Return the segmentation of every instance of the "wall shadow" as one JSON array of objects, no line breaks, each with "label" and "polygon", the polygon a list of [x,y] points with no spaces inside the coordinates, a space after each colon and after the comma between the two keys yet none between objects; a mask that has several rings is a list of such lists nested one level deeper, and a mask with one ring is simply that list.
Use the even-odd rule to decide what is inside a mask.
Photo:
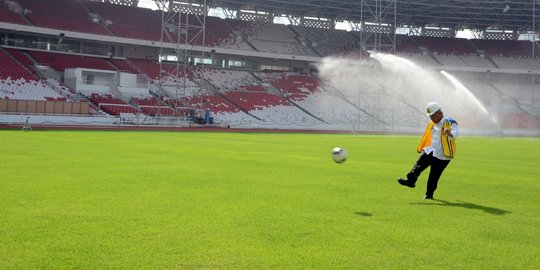
[{"label": "wall shadow", "polygon": [[497,215],[503,215],[511,213],[510,211],[505,210],[497,208],[485,206],[480,205],[467,202],[451,202],[443,200],[437,199],[432,200],[433,203],[424,202],[422,203],[410,203],[412,204],[429,205],[440,206],[455,207],[459,207],[467,209],[480,210],[490,214]]}]

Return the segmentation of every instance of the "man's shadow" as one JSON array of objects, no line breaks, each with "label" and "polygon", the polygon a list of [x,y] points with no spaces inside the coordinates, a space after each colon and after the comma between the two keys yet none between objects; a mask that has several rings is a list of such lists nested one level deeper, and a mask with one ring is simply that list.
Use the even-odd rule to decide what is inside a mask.
[{"label": "man's shadow", "polygon": [[356,212],[355,213],[355,214],[366,217],[370,217],[374,215],[373,214],[369,212],[362,212],[358,211]]},{"label": "man's shadow", "polygon": [[410,204],[432,205],[439,206],[460,207],[464,208],[469,209],[481,210],[487,213],[495,215],[503,215],[511,213],[510,211],[505,210],[492,207],[489,207],[471,203],[467,202],[451,202],[443,200],[437,199],[431,200],[435,202],[441,202],[439,203],[429,203],[425,202],[421,203],[412,203]]}]

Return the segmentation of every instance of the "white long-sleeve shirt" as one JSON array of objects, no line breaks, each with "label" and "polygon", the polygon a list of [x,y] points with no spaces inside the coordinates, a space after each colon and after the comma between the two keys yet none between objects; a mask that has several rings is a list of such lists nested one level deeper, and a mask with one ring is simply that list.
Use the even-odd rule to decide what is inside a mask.
[{"label": "white long-sleeve shirt", "polygon": [[[439,122],[434,124],[432,128],[432,132],[431,145],[424,148],[423,151],[427,154],[433,152],[433,156],[441,160],[450,160],[452,159],[445,156],[442,148],[441,137],[441,133],[443,126],[443,124],[447,118],[445,115]],[[451,126],[451,132],[450,130],[451,135],[450,139],[453,140],[458,136],[459,132],[457,123],[453,122]]]}]

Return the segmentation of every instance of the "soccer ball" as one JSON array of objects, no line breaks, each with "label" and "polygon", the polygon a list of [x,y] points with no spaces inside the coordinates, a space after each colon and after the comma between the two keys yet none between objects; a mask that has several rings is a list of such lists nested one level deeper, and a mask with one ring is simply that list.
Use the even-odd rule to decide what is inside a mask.
[{"label": "soccer ball", "polygon": [[339,163],[346,161],[348,154],[346,150],[340,147],[334,147],[332,151],[332,158],[334,162]]}]

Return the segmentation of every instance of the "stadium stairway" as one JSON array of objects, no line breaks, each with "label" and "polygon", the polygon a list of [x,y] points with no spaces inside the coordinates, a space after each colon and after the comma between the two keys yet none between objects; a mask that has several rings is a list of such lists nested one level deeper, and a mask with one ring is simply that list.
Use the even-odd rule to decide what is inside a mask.
[{"label": "stadium stairway", "polygon": [[[129,59],[125,58],[127,59],[113,59],[109,62],[114,66],[120,71],[134,72],[140,74],[145,74],[141,69],[129,61]],[[146,75],[146,76],[148,80],[148,75]]]},{"label": "stadium stairway", "polygon": [[48,80],[55,80],[55,78],[49,78],[40,73],[38,69],[34,68],[35,60],[28,55],[23,52],[16,49],[8,48],[0,48],[0,51],[6,56],[10,58],[13,62],[17,64],[16,66],[22,70],[26,73],[25,77],[31,81],[39,82],[45,87],[55,92],[60,96],[66,101],[71,101],[73,94],[68,91],[64,91]]},{"label": "stadium stairway", "polygon": [[79,32],[85,32],[100,35],[110,35],[110,34],[103,25],[94,23],[91,18],[90,14],[86,11],[80,1],[62,0],[20,0],[16,1],[26,10],[30,10],[32,12],[25,12],[24,16],[36,26],[41,27],[60,30],[65,30]]},{"label": "stadium stairway", "polygon": [[50,88],[59,94],[65,97],[67,101],[71,101],[75,99],[73,99],[74,94],[73,94],[68,91],[64,91],[52,83],[47,79],[42,81]]},{"label": "stadium stairway", "polygon": [[475,50],[478,56],[479,55],[483,54],[486,56],[483,58],[496,68],[500,68],[500,67],[492,58],[490,53],[486,50],[480,49],[477,45],[476,43],[471,40],[468,40],[468,42]]},{"label": "stadium stairway", "polygon": [[224,19],[223,21],[225,25],[229,28],[231,33],[233,33],[237,31],[228,21],[228,19]]},{"label": "stadium stairway", "polygon": [[[60,84],[61,77],[58,72],[51,67],[47,65],[47,69],[40,68],[36,68],[37,61],[29,54],[27,52],[14,49],[8,49],[9,53],[18,61],[20,65],[27,69],[31,72],[35,74],[50,88],[66,98],[67,100],[88,102],[87,100],[80,96],[77,96],[74,91],[65,86],[60,87],[61,83]],[[89,101],[88,104],[92,104]]]},{"label": "stadium stairway", "polygon": [[470,46],[473,47],[477,54],[480,54],[480,50],[477,45],[473,42],[469,40],[467,41]]},{"label": "stadium stairway", "polygon": [[109,85],[109,92],[111,92],[112,93],[114,98],[117,98],[123,101],[124,103],[132,105],[132,107],[133,107],[139,111],[140,111],[140,108],[137,103],[136,105],[138,106],[133,106],[133,105],[129,103],[131,98],[124,95],[122,93],[118,88],[119,87],[115,86],[111,85],[110,87]]},{"label": "stadium stairway", "polygon": [[273,94],[282,95],[283,97],[283,94],[281,90],[270,83],[266,83],[266,85],[264,85],[264,86],[268,92]]},{"label": "stadium stairway", "polygon": [[390,124],[388,123],[376,116],[367,111],[348,99],[345,94],[338,89],[334,87],[325,84],[321,82],[320,87],[322,89],[328,91],[335,94],[335,96],[343,100],[354,107],[358,110],[365,114],[369,117],[382,124],[386,126]]},{"label": "stadium stairway", "polygon": [[197,76],[192,76],[192,80],[196,85],[200,87],[200,89],[206,89],[209,93],[217,95],[221,98],[229,103],[233,106],[238,110],[243,112],[250,116],[259,121],[263,121],[262,119],[254,115],[248,111],[244,109],[233,101],[228,98],[213,84],[206,79],[204,78],[197,78]]},{"label": "stadium stairway", "polygon": [[295,28],[294,30],[294,26],[293,28],[292,25],[288,25],[287,27],[289,28],[291,32],[293,32],[297,37],[301,37],[303,36],[299,33],[298,32]]},{"label": "stadium stairway", "polygon": [[8,57],[13,61],[18,64],[18,66],[27,72],[30,76],[35,77],[32,79],[36,79],[36,80],[40,78],[39,74],[38,74],[27,65],[26,65],[21,61],[22,59],[18,58],[22,55],[17,55],[18,50],[7,49],[1,48],[0,50],[5,53],[6,56]]},{"label": "stadium stairway", "polygon": [[496,68],[500,68],[500,66],[494,61],[489,53],[489,52],[486,51],[485,54],[485,59],[490,63]]},{"label": "stadium stairway", "polygon": [[[0,13],[3,13],[4,18],[3,19],[7,21],[19,24],[26,25],[30,25],[35,26],[24,14],[24,9],[20,4],[15,1],[0,1]],[[13,12],[10,10],[16,11],[18,12]]]},{"label": "stadium stairway", "polygon": [[298,31],[291,26],[289,26],[289,29],[298,36],[297,39],[297,41],[301,43],[301,42],[299,39],[299,37],[301,37],[306,40],[305,41],[307,45],[308,48],[316,54],[314,55],[321,57],[321,58],[325,56],[315,48],[312,45],[313,43],[314,42],[307,37],[304,37],[298,33]]},{"label": "stadium stairway", "polygon": [[382,83],[374,79],[373,80],[380,88],[386,95],[390,96],[394,95],[398,95],[398,97],[406,106],[420,115],[426,113],[407,101],[407,97],[400,94],[399,93],[395,94],[389,94],[391,93],[386,86]]},{"label": "stadium stairway", "polygon": [[253,71],[248,71],[252,76],[256,78],[258,82],[262,82],[264,81],[263,78],[262,78],[254,73]]},{"label": "stadium stairway", "polygon": [[37,69],[36,64],[39,62],[26,51],[18,51],[21,53],[21,57],[27,57],[24,59],[28,59],[31,63],[31,66],[33,70],[39,77],[43,79],[48,78],[53,79],[57,81],[61,81],[61,75],[49,65],[47,64],[39,63],[42,66],[47,68],[38,68]]},{"label": "stadium stairway", "polygon": [[99,21],[99,25],[100,25],[112,36],[117,36],[108,26],[107,28],[107,23],[105,19],[99,14],[95,13],[96,12],[91,11],[85,3],[85,1],[80,1],[83,7],[87,14],[93,14],[93,16],[91,17],[98,19]]},{"label": "stadium stairway", "polygon": [[284,97],[286,100],[305,113],[315,119],[321,122],[326,124],[330,124],[330,123],[321,118],[318,117],[307,110],[301,106],[299,105],[293,100],[286,97]]},{"label": "stadium stairway", "polygon": [[540,124],[540,119],[537,118],[537,116],[528,111],[523,108],[518,100],[512,96],[506,95],[491,82],[488,81],[487,84],[488,85],[494,90],[495,90],[499,97],[505,97],[506,99],[510,99],[512,105],[519,111],[524,114],[530,119],[537,124]]},{"label": "stadium stairway", "polygon": [[295,39],[299,44],[303,44],[301,43],[304,42],[306,43],[306,48],[307,48],[318,56],[320,57],[324,57],[312,47],[312,41],[308,38],[304,36],[301,35],[292,25],[288,25],[289,30],[295,35]]},{"label": "stadium stairway", "polygon": [[218,92],[218,88],[213,84],[206,79],[204,78],[195,78],[198,76],[193,76],[191,80],[201,89],[205,89],[210,92],[216,93]]},{"label": "stadium stairway", "polygon": [[[247,44],[254,50],[258,52],[261,51],[253,45],[250,41],[250,40],[246,38],[246,44]],[[242,35],[244,36],[243,33]]]},{"label": "stadium stairway", "polygon": [[429,51],[429,55],[431,59],[437,63],[442,66],[444,66],[443,63],[440,62],[434,55],[432,51],[428,49]]}]

